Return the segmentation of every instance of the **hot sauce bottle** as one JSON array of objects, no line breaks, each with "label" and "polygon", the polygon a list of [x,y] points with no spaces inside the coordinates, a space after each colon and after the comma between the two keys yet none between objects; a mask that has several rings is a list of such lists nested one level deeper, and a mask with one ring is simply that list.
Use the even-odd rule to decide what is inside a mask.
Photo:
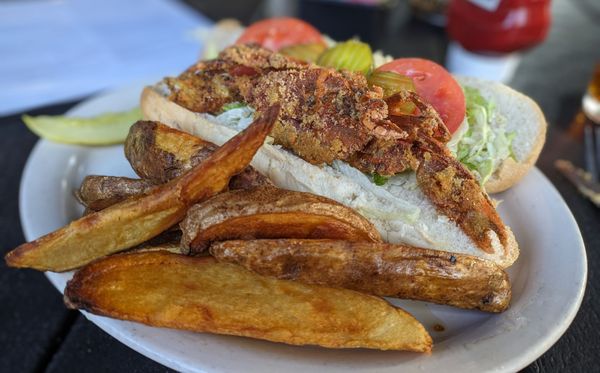
[{"label": "hot sauce bottle", "polygon": [[518,63],[519,53],[540,43],[546,38],[551,24],[550,0],[450,0],[447,12],[447,31],[452,41],[449,47],[447,64],[451,71],[468,75],[477,75],[498,80],[505,81],[509,79]]}]

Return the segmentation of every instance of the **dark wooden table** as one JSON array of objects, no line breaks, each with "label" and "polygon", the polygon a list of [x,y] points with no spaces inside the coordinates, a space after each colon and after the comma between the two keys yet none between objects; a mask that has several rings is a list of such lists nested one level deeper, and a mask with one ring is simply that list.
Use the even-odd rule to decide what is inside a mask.
[{"label": "dark wooden table", "polygon": [[[524,370],[528,372],[573,371],[590,372],[600,370],[600,338],[597,331],[600,325],[600,282],[597,277],[600,266],[600,210],[581,197],[552,166],[556,158],[568,159],[581,166],[583,157],[581,139],[570,127],[572,117],[579,109],[581,97],[595,62],[600,62],[600,8],[591,0],[554,1],[554,24],[549,38],[545,44],[526,55],[511,85],[532,97],[540,103],[550,125],[546,146],[537,165],[557,188],[571,209],[580,227],[587,248],[589,269],[587,290],[579,313],[565,335],[541,357]],[[69,311],[63,306],[61,296],[39,271],[9,269],[0,260],[0,372],[68,372],[75,371],[98,372],[149,372],[170,370],[126,347],[89,322],[79,312]],[[18,209],[18,188],[22,170],[31,149],[37,140],[20,121],[20,115],[0,118],[0,171],[0,191],[2,198],[0,209],[1,248],[5,252],[23,242]],[[384,33],[377,37],[376,44],[386,52],[399,56],[417,55],[439,61],[443,60],[447,41],[442,31],[397,13],[393,16]],[[214,19],[234,15],[247,21],[260,16],[253,6],[225,8],[212,2],[190,1],[192,5]],[[72,102],[36,110],[31,114],[61,114],[76,103]]]}]

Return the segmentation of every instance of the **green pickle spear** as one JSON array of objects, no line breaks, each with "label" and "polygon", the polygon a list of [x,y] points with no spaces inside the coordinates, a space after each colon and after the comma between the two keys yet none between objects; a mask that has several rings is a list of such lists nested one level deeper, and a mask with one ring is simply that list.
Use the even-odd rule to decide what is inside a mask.
[{"label": "green pickle spear", "polygon": [[366,75],[370,72],[373,64],[373,57],[371,49],[368,44],[355,40],[349,40],[345,42],[339,43],[323,52],[317,60],[317,64],[321,66],[334,68],[340,70],[344,69],[345,70],[360,72]]},{"label": "green pickle spear", "polygon": [[84,117],[50,116],[45,115],[33,117],[25,114],[22,119],[29,129],[37,135],[43,138],[56,142],[72,144],[89,145],[106,145],[123,143],[128,133],[130,126],[142,117],[139,107],[128,111],[102,114],[94,117]]}]

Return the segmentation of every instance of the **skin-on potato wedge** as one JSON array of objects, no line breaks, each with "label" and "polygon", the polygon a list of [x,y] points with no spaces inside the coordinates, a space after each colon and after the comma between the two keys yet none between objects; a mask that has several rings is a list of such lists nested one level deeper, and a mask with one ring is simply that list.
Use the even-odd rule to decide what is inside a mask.
[{"label": "skin-on potato wedge", "polygon": [[[84,179],[79,189],[75,191],[75,197],[82,205],[86,207],[88,213],[101,210],[120,202],[128,198],[148,193],[148,192],[157,185],[145,179],[134,179],[125,177],[113,176],[88,175]],[[267,186],[272,185],[268,179],[253,169],[248,167],[241,173],[232,177],[229,183],[229,189],[247,189],[259,186]]]},{"label": "skin-on potato wedge", "polygon": [[79,308],[101,315],[138,322],[153,326],[249,337],[296,345],[316,345],[333,348],[363,348],[403,350],[426,352],[431,350],[432,340],[422,325],[409,314],[378,298],[349,290],[331,288],[263,277],[234,264],[216,262],[213,258],[191,257],[161,252],[121,254],[101,259],[84,267],[76,273],[65,289],[65,303],[72,308]]},{"label": "skin-on potato wedge", "polygon": [[63,271],[77,268],[97,258],[130,248],[158,235],[183,219],[187,210],[191,205],[215,195],[227,187],[230,177],[242,171],[250,162],[270,131],[279,113],[279,105],[270,108],[248,128],[227,142],[202,163],[183,175],[154,189],[146,195],[131,198],[103,210],[85,216],[60,229],[31,242],[23,244],[7,254],[5,260],[9,266],[33,268],[40,270]]},{"label": "skin-on potato wedge", "polygon": [[[180,175],[206,159],[218,148],[215,144],[203,140],[197,137],[156,122],[144,121],[138,121],[131,128],[125,143],[125,155],[135,172],[142,178],[157,184],[165,183]],[[261,185],[272,185],[269,179],[251,167],[247,167],[243,172],[232,177],[229,185],[229,189],[244,189]]]},{"label": "skin-on potato wedge", "polygon": [[74,194],[80,203],[91,210],[98,211],[120,202],[130,197],[146,193],[156,186],[156,185],[147,180],[113,176],[88,175],[84,179],[80,187]]},{"label": "skin-on potato wedge", "polygon": [[327,198],[308,193],[298,192],[271,187],[263,187],[247,190],[239,190],[222,193],[190,208],[186,217],[180,224],[183,233],[182,246],[193,252],[203,252],[212,241],[219,241],[237,239],[275,238],[325,238],[355,241],[381,242],[380,234],[370,222],[352,209]]},{"label": "skin-on potato wedge", "polygon": [[[141,179],[133,179],[125,177],[92,175],[89,175],[84,178],[79,190],[75,191],[75,196],[81,204],[85,206],[84,216],[106,208],[131,197],[147,193],[157,186],[148,181]],[[182,248],[180,244],[182,233],[178,226],[176,226],[128,250],[128,252],[132,252],[164,250],[175,253],[185,254],[189,254],[189,250]]]},{"label": "skin-on potato wedge", "polygon": [[179,176],[184,172],[207,158],[217,149],[216,145],[181,131],[169,127],[158,122],[144,121],[138,121],[131,127],[124,146],[125,155],[135,172],[142,178],[157,184],[165,183]]},{"label": "skin-on potato wedge", "polygon": [[257,240],[253,241],[228,241],[211,244],[210,253],[219,260],[237,264],[263,275],[315,284],[352,289],[376,295],[418,300],[492,312],[502,312],[510,305],[511,289],[507,274],[493,262],[471,256],[392,244],[327,240]]}]

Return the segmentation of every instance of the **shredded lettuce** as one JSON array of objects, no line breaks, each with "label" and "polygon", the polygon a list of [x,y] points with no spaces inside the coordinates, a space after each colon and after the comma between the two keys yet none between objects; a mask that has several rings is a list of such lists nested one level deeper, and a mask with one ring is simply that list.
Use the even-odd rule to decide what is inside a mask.
[{"label": "shredded lettuce", "polygon": [[375,173],[371,176],[373,177],[373,181],[376,185],[381,186],[386,184],[388,180],[388,177],[383,176],[377,173]]},{"label": "shredded lettuce", "polygon": [[496,111],[494,103],[483,98],[477,89],[464,86],[466,102],[467,123],[463,123],[464,128],[456,132],[448,146],[458,159],[470,169],[483,185],[504,160],[513,156],[512,144],[515,134],[506,132],[506,119]]},{"label": "shredded lettuce", "polygon": [[371,188],[373,180],[367,175],[357,169],[342,161],[334,160],[331,166],[331,170],[347,177],[357,184],[363,187],[365,191],[360,198],[364,201],[359,205],[352,206],[357,209],[368,218],[370,217],[387,220],[399,220],[413,225],[417,221],[421,211],[419,207],[412,203],[397,197],[388,191],[385,186],[378,188]]},{"label": "shredded lettuce", "polygon": [[253,120],[255,110],[251,107],[243,103],[239,103],[235,102],[223,106],[221,114],[217,115],[216,117],[219,121],[221,123],[235,130],[240,131],[248,127]]},{"label": "shredded lettuce", "polygon": [[221,111],[221,113],[234,109],[241,108],[249,106],[248,105],[242,102],[230,102],[232,103],[228,103],[222,106]]}]

